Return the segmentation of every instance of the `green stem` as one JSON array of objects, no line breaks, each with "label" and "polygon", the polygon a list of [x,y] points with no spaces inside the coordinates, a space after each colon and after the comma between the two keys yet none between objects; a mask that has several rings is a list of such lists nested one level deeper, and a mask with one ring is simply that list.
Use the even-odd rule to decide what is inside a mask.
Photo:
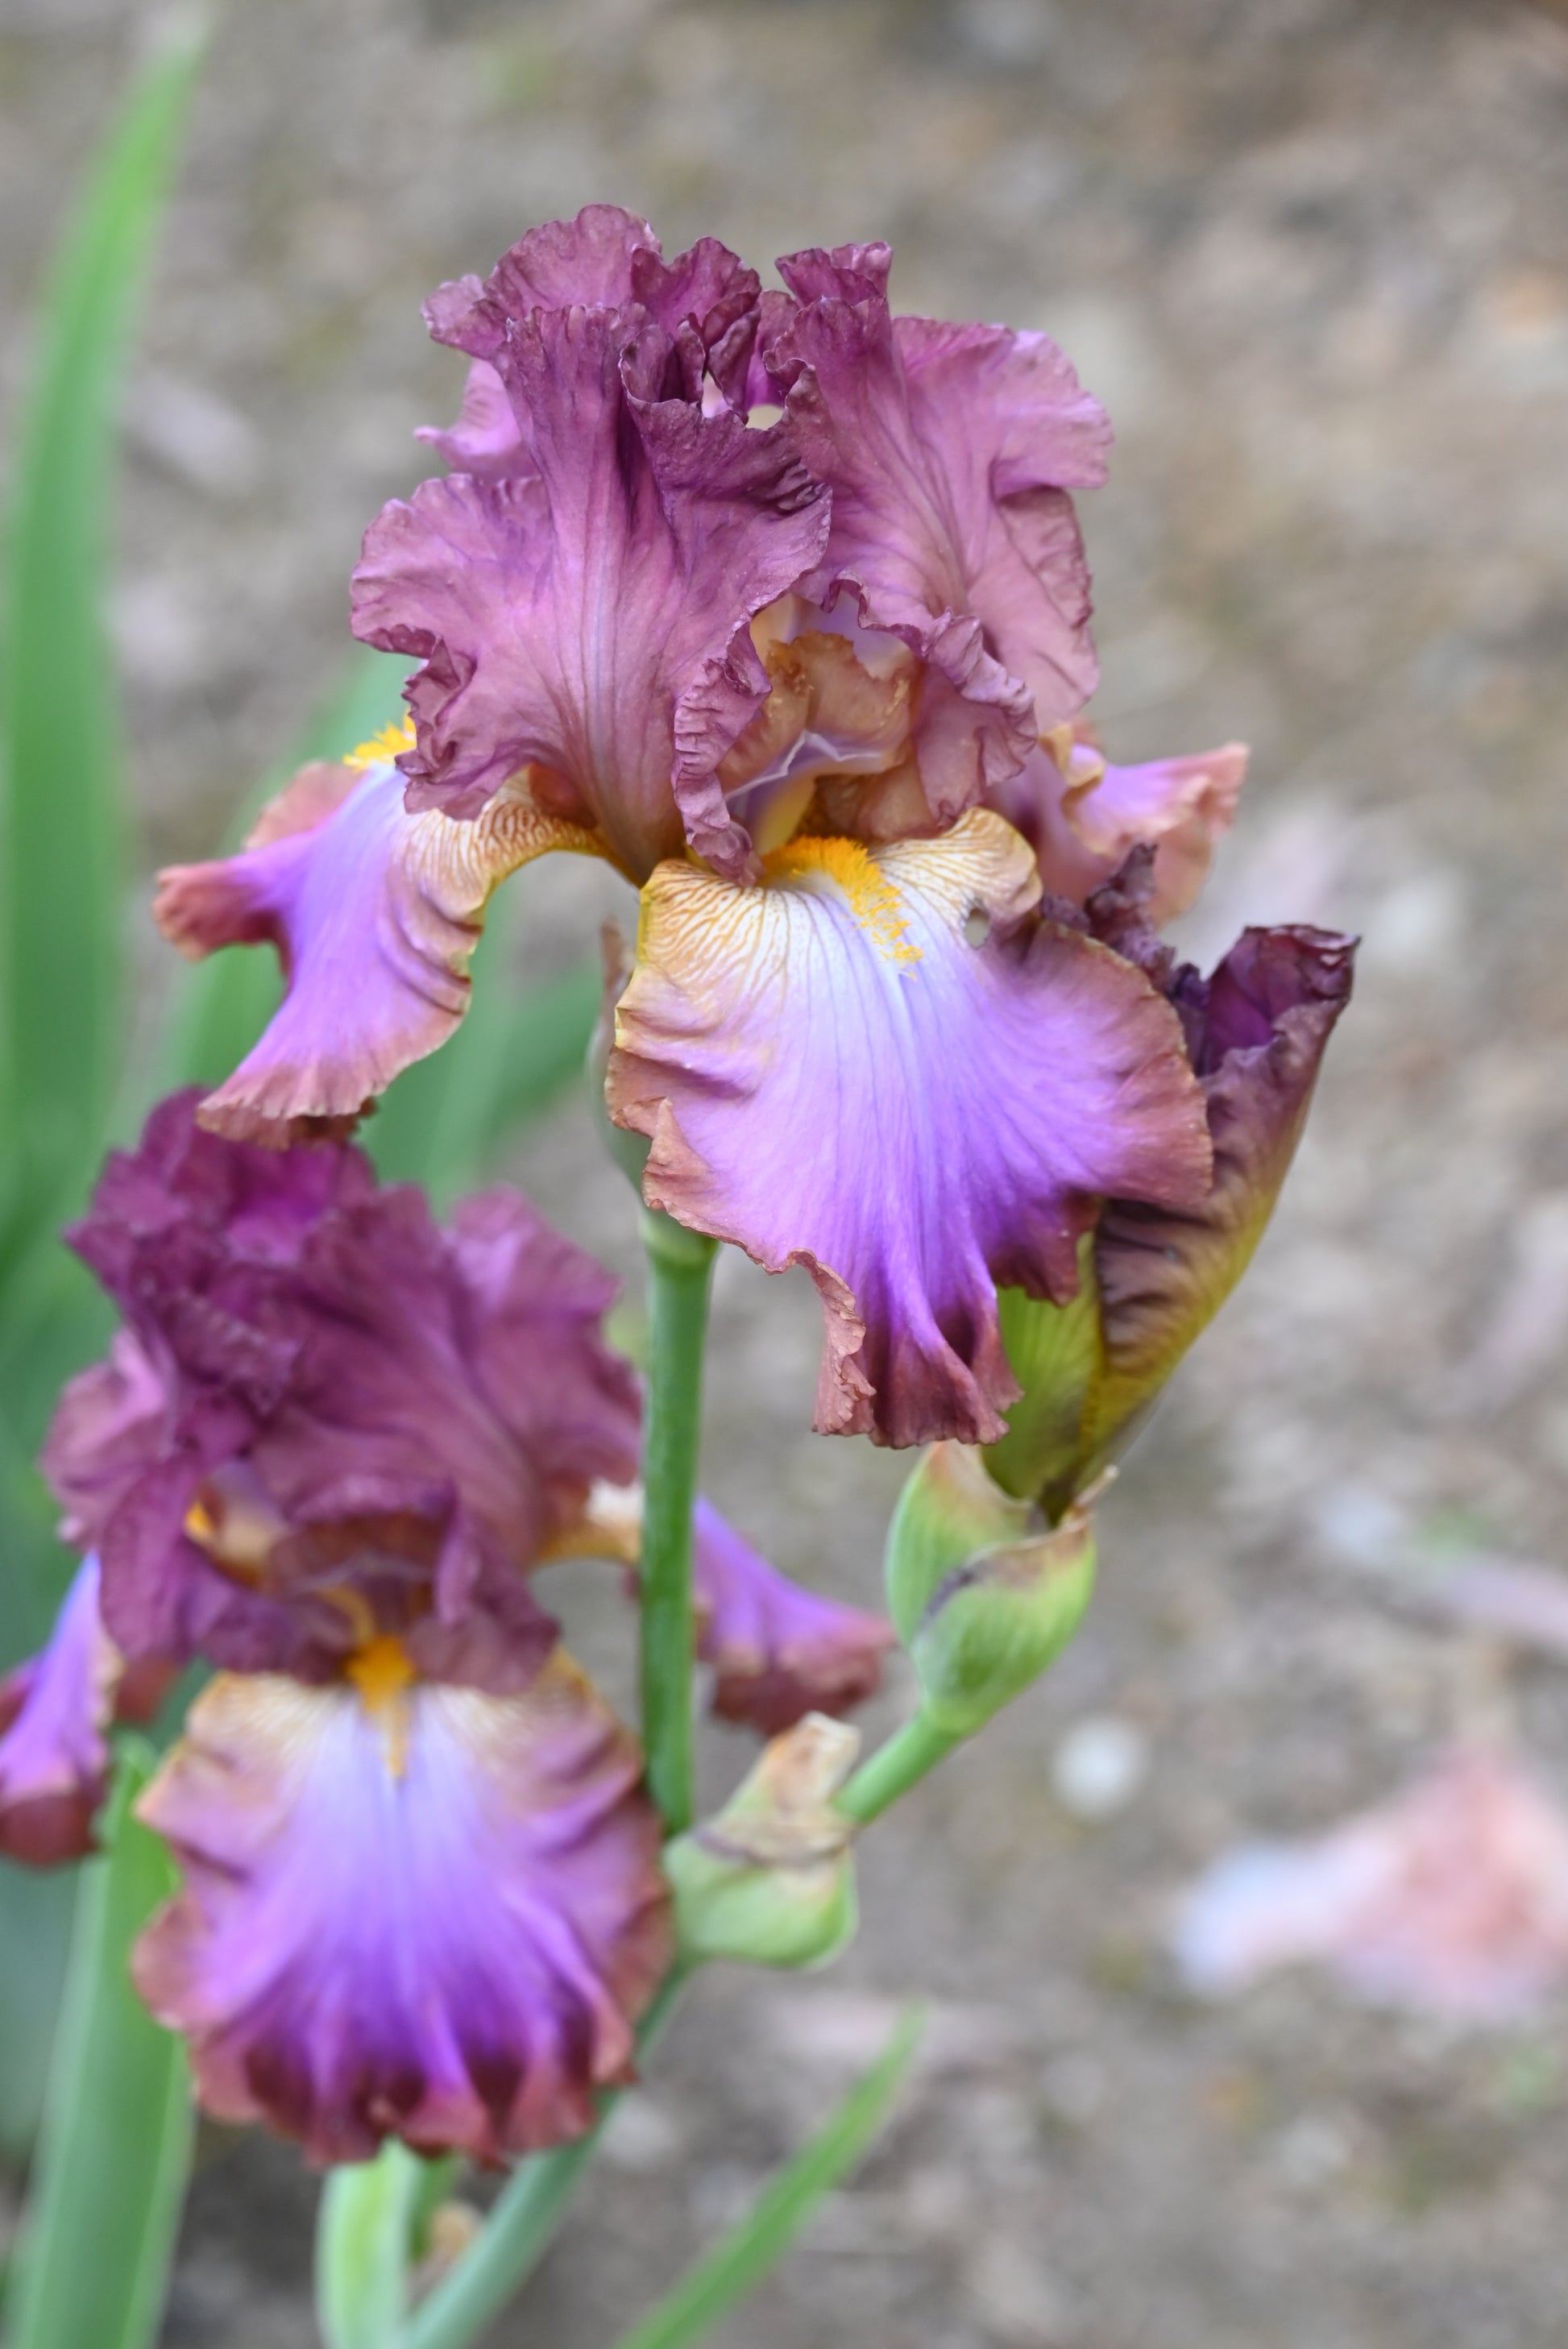
[{"label": "green stem", "polygon": [[[476,2240],[418,2308],[399,2339],[397,2349],[467,2349],[527,2279],[554,2235],[618,2098],[613,2090],[601,2097],[599,2119],[590,2133],[568,2145],[530,2158],[520,2166],[498,2199]],[[645,2017],[638,2036],[639,2056],[645,2056],[665,2024],[687,1977],[679,1967],[666,1980]]]},{"label": "green stem", "polygon": [[865,1826],[879,1816],[962,1743],[962,1735],[937,1728],[922,1713],[917,1713],[860,1766],[836,1798],[836,1808],[858,1825]]},{"label": "green stem", "polygon": [[644,1211],[642,1226],[648,1268],[649,1372],[645,1444],[645,1492],[641,1585],[641,1682],[643,1729],[650,1793],[672,1836],[686,1831],[693,1816],[692,1678],[694,1633],[691,1592],[692,1526],[700,1433],[703,1358],[712,1266],[717,1244],[656,1212]]}]

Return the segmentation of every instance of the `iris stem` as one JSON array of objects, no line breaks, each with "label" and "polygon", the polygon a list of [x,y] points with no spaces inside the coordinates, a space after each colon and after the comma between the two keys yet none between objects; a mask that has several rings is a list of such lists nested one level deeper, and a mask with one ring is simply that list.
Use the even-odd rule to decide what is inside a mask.
[{"label": "iris stem", "polygon": [[712,1268],[717,1243],[655,1211],[645,1211],[641,1219],[649,1277],[649,1371],[645,1444],[645,1490],[641,1583],[641,1686],[643,1727],[649,1790],[671,1836],[690,1826],[694,1809],[692,1692],[694,1630],[691,1588],[693,1527],[700,1431],[703,1362]]},{"label": "iris stem", "polygon": [[[520,2165],[492,2207],[483,2228],[468,2251],[424,2299],[399,2336],[397,2349],[466,2349],[509,2302],[534,2269],[564,2217],[575,2188],[592,2158],[619,2094],[611,2090],[601,2096],[598,2120],[590,2133],[570,2144],[531,2157]],[[687,1978],[687,1969],[678,1968],[668,1977],[649,2009],[638,2034],[638,2056],[645,2057],[665,2025]]]},{"label": "iris stem", "polygon": [[937,1727],[918,1713],[858,1768],[835,1799],[838,1811],[862,1826],[879,1816],[964,1742],[961,1735]]}]

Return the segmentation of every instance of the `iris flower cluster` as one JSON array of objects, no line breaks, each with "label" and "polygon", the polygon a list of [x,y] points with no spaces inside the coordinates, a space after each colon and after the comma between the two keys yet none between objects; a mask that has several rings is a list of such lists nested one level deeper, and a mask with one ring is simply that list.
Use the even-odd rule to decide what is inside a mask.
[{"label": "iris flower cluster", "polygon": [[[593,206],[431,297],[430,332],[469,360],[457,423],[424,435],[449,469],[372,523],[353,585],[356,634],[412,663],[405,726],[289,783],[238,855],[164,874],[157,918],[183,951],[271,941],[287,988],[256,1049],[212,1095],[165,1103],[136,1152],[112,1160],[76,1244],[124,1316],[111,1357],[68,1388],[44,1459],[85,1562],[48,1651],[0,1696],[0,1847],[36,1860],[82,1849],[105,1775],[110,1718],[145,1711],[193,1658],[218,1667],[142,1806],[179,1857],[185,1889],[141,1941],[136,1976],[156,2014],[191,2037],[201,2095],[221,2115],[269,2117],[329,2161],[363,2157],[387,2134],[495,2159],[586,2128],[595,2088],[627,2075],[636,2022],[672,1961],[671,1895],[635,1742],[564,1653],[529,1577],[552,1557],[635,1554],[639,1394],[602,1333],[608,1278],[509,1192],[467,1200],[444,1229],[412,1189],[379,1189],[347,1134],[387,1083],[457,1029],[490,893],[519,867],[554,851],[602,858],[639,893],[635,956],[615,979],[603,1100],[642,1153],[645,1205],[777,1271],[804,1266],[824,1313],[816,1427],[929,1452],[893,1541],[924,1562],[891,1578],[894,1623],[943,1721],[973,1726],[941,1672],[985,1676],[967,1607],[991,1576],[1006,1606],[1083,1538],[1088,1495],[1246,1263],[1279,1191],[1350,976],[1350,941],[1305,927],[1248,931],[1208,978],[1177,961],[1161,926],[1192,901],[1243,782],[1243,749],[1114,767],[1081,721],[1096,677],[1088,571],[1071,497],[1104,477],[1108,420],[1045,336],[894,315],[882,244],[792,254],[775,290],[711,238],[669,261],[641,220]],[[870,1692],[890,1628],[787,1585],[703,1503],[696,1526],[696,1609],[719,1711],[776,1734]],[[738,1811],[799,1785],[776,1755]]]}]

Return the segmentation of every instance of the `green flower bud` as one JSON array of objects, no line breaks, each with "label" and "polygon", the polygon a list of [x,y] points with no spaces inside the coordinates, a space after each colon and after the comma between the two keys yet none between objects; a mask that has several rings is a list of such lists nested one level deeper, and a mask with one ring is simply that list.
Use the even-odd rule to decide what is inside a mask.
[{"label": "green flower bud", "polygon": [[1065,1308],[1030,1298],[1018,1288],[998,1291],[998,1318],[1008,1361],[1023,1392],[1007,1412],[1007,1433],[983,1453],[986,1469],[1006,1492],[1020,1498],[1037,1500],[1050,1517],[1070,1503],[1088,1475],[1088,1424],[1102,1367],[1099,1298],[1093,1237],[1090,1233],[1079,1243],[1079,1292]]},{"label": "green flower bud", "polygon": [[674,1841],[665,1852],[665,1867],[674,1892],[679,1954],[685,1962],[720,1957],[782,1969],[827,1964],[849,1944],[858,1926],[858,1913],[851,1853],[852,1826],[831,1805],[860,1754],[859,1732],[814,1713],[769,1743],[749,1775],[719,1815]]},{"label": "green flower bud", "polygon": [[926,1454],[907,1483],[890,1529],[886,1566],[890,1609],[923,1690],[922,1716],[930,1728],[947,1737],[967,1737],[1037,1678],[1073,1636],[1092,1593],[1096,1551],[1088,1494],[1053,1529],[1043,1529],[1030,1506],[1004,1494],[993,1484],[977,1452],[944,1443]]}]

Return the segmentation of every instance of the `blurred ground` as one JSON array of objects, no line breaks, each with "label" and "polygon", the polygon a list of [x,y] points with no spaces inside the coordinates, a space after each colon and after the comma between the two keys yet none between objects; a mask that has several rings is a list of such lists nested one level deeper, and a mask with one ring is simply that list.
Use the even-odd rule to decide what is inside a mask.
[{"label": "blurred ground", "polygon": [[[438,278],[489,263],[527,222],[607,196],[648,212],[671,244],[712,229],[758,260],[808,242],[892,237],[902,305],[1049,327],[1110,406],[1120,437],[1111,488],[1087,503],[1113,755],[1252,739],[1255,782],[1194,938],[1207,954],[1246,917],[1326,918],[1367,931],[1364,980],[1281,1216],[1248,1284],[1183,1375],[1108,1507],[1104,1586],[1085,1633],[1051,1681],[867,1842],[861,1942],[830,1979],[703,1982],[525,2304],[493,2338],[584,2349],[610,2339],[825,2107],[911,1992],[935,2002],[928,2060],[884,2147],[723,2342],[738,2349],[1548,2349],[1568,2326],[1568,2006],[1523,2033],[1473,2035],[1359,2014],[1305,1978],[1205,2011],[1176,1993],[1158,1938],[1172,1890],[1237,1836],[1311,1829],[1389,1790],[1461,1723],[1507,1712],[1547,1777],[1568,1794],[1568,1708],[1560,1664],[1503,1659],[1389,1593],[1457,1547],[1568,1565],[1568,971],[1561,948],[1568,794],[1568,20],[1524,6],[1315,0],[276,0],[232,13],[215,43],[134,390],[116,625],[129,682],[147,856],[201,854],[341,657],[346,574],[364,521],[418,472],[408,430],[452,408],[457,364],[424,342],[417,301]],[[729,1263],[719,1286],[708,1484],[783,1565],[869,1599],[897,1461],[808,1436],[817,1325],[810,1294]],[[0,0],[0,305],[17,321],[83,150],[121,80],[132,12],[120,0]],[[284,2150],[214,2141],[194,2197],[166,2349],[280,2349],[306,2342],[309,2184]],[[575,1107],[538,1136],[518,1173],[575,1237],[628,1260],[627,1205]],[[571,927],[551,868],[529,878],[544,959]],[[0,347],[7,406],[23,355],[14,322]],[[728,1739],[707,1756],[717,1789],[745,1758]]]}]

